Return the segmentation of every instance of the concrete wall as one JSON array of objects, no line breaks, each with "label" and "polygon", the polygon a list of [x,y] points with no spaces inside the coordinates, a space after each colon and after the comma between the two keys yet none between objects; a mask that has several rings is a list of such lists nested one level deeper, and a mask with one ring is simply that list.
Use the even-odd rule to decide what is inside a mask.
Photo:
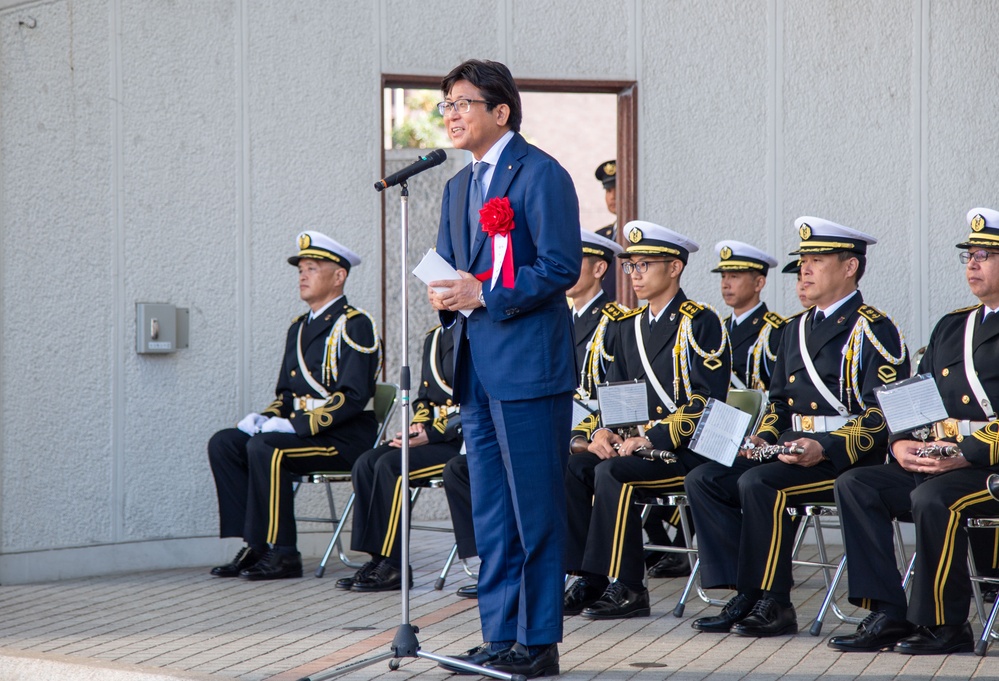
[{"label": "concrete wall", "polygon": [[[232,549],[218,540],[214,491],[203,448],[212,431],[269,402],[286,324],[301,308],[286,259],[298,230],[312,228],[333,232],[365,258],[348,283],[349,299],[382,319],[383,270],[382,209],[393,215],[397,205],[370,190],[381,171],[380,73],[440,76],[462,59],[473,56],[503,60],[518,77],[637,81],[639,89],[639,215],[691,234],[705,250],[692,258],[684,283],[689,296],[719,304],[711,245],[733,235],[785,254],[798,241],[790,223],[800,214],[821,215],[878,235],[863,288],[867,300],[893,313],[917,348],[940,313],[969,301],[953,245],[967,233],[963,213],[973,205],[999,206],[999,134],[992,111],[999,96],[999,4],[985,0],[732,0],[710,3],[693,0],[502,0],[467,4],[459,13],[442,0],[355,2],[316,0],[90,0],[35,2],[0,1],[0,441],[0,581],[19,581],[168,565],[209,564]],[[134,303],[172,302],[191,309],[191,347],[168,357],[135,355]],[[443,174],[416,195],[423,233],[430,232]],[[798,307],[787,278],[775,273],[766,294],[773,307],[790,313]],[[394,289],[388,288],[388,344],[394,345]],[[398,243],[389,226],[384,246],[393,255]]]}]

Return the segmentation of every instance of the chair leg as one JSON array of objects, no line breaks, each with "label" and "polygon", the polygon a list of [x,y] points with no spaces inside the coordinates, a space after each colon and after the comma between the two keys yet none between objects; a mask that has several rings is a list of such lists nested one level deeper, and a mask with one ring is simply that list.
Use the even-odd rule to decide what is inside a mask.
[{"label": "chair leg", "polygon": [[[343,514],[339,518],[335,530],[324,555],[320,563],[315,572],[315,576],[319,578],[323,577],[326,566],[333,551],[334,547],[337,549],[340,560],[345,566],[356,569],[358,569],[364,564],[352,561],[347,557],[340,541],[340,536],[354,505],[355,496],[352,492],[346,504]],[[328,493],[330,497],[331,510],[333,508],[332,495],[328,488]],[[335,513],[332,517],[336,518]]]},{"label": "chair leg", "polygon": [[810,628],[810,634],[813,636],[820,636],[825,616],[830,607],[836,608],[834,597],[835,591],[838,587],[845,569],[847,560],[845,552],[841,558],[831,581],[828,586],[826,595],[818,613]]},{"label": "chair leg", "polygon": [[438,578],[435,583],[434,588],[436,590],[442,590],[445,584],[447,576],[457,555],[458,546],[456,542],[452,548]]},{"label": "chair leg", "polygon": [[976,643],[975,650],[976,655],[984,657],[987,653],[991,638],[993,637],[993,631],[999,609],[999,598],[993,605],[988,619],[984,627],[980,640]]}]

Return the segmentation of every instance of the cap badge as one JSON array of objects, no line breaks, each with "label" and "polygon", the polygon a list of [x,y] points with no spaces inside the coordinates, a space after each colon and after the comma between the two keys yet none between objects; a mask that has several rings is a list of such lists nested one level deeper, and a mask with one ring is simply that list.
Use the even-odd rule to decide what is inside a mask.
[{"label": "cap badge", "polygon": [[298,245],[300,250],[304,250],[308,248],[311,244],[311,239],[309,235],[304,233],[299,236],[298,241]]},{"label": "cap badge", "polygon": [[806,241],[810,238],[812,234],[812,230],[810,226],[806,223],[802,223],[799,229],[799,235],[802,240]]},{"label": "cap badge", "polygon": [[636,244],[640,242],[643,237],[643,233],[639,227],[633,227],[629,232],[628,237],[629,241]]},{"label": "cap badge", "polygon": [[732,258],[733,252],[731,248],[727,246],[723,246],[720,251],[720,256],[722,260],[726,260]]},{"label": "cap badge", "polygon": [[603,167],[604,173],[608,176],[612,177],[616,175],[616,163],[612,162],[607,162]]},{"label": "cap badge", "polygon": [[980,213],[972,219],[971,223],[971,227],[974,232],[980,232],[984,229],[986,225],[984,217]]}]

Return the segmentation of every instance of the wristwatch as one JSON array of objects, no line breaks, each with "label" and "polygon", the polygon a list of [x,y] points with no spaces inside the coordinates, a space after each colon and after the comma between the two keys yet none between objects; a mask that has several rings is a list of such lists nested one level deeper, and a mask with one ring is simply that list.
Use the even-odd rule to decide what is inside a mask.
[{"label": "wristwatch", "polygon": [[480,291],[478,295],[478,300],[481,306],[485,308],[486,305],[483,292],[481,288]]}]

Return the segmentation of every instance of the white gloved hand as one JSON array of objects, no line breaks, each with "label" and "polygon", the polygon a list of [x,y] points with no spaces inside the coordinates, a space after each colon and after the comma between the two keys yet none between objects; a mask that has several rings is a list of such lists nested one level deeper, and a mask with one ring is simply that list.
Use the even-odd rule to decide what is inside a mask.
[{"label": "white gloved hand", "polygon": [[237,428],[248,435],[252,436],[258,432],[260,427],[269,419],[257,413],[251,413],[246,416],[237,424]]},{"label": "white gloved hand", "polygon": [[288,419],[276,417],[272,417],[265,422],[260,428],[261,433],[277,432],[286,433],[294,433],[295,431],[291,423]]}]

